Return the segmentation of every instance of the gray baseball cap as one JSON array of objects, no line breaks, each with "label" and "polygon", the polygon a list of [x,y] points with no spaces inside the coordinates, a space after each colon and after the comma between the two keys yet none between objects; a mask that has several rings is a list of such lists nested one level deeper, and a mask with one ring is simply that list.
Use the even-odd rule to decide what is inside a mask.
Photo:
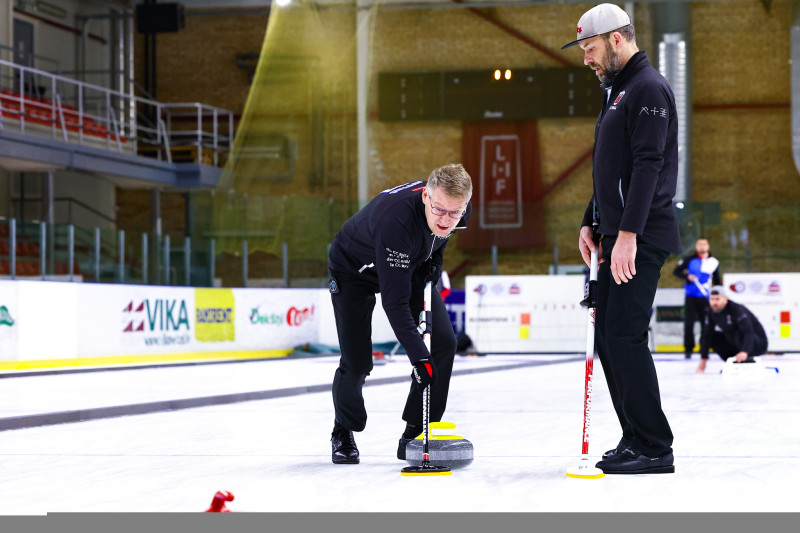
[{"label": "gray baseball cap", "polygon": [[614,4],[604,3],[596,6],[586,12],[580,19],[577,26],[577,39],[563,46],[562,50],[575,45],[584,40],[609,32],[617,30],[632,23],[630,16],[622,9]]},{"label": "gray baseball cap", "polygon": [[710,293],[712,295],[719,295],[725,297],[727,297],[727,292],[724,286],[718,285],[713,287],[712,286]]}]

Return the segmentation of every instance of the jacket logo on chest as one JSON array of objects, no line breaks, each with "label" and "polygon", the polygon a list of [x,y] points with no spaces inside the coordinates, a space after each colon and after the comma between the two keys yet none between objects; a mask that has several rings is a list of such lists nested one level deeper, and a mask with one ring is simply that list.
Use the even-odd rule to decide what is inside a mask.
[{"label": "jacket logo on chest", "polygon": [[613,105],[617,105],[621,100],[625,94],[625,92],[624,90],[620,92],[616,98],[613,103]]}]

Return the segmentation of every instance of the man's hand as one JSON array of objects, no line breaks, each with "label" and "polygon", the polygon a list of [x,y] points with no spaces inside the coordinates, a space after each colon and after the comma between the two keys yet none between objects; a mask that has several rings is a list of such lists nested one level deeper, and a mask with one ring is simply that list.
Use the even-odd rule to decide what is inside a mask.
[{"label": "man's hand", "polygon": [[433,385],[436,383],[437,375],[435,364],[433,362],[432,358],[426,357],[414,363],[411,375],[412,381],[415,387],[415,392],[422,394],[428,385]]},{"label": "man's hand", "polygon": [[688,274],[687,276],[687,280],[692,283],[694,283],[697,278],[694,274]]},{"label": "man's hand", "polygon": [[695,371],[695,374],[699,374],[704,373],[706,368],[707,360],[701,358],[701,359],[697,368]]},{"label": "man's hand", "polygon": [[635,261],[637,247],[636,240],[636,233],[620,230],[618,234],[616,242],[612,251],[610,270],[615,282],[619,285],[623,282],[627,283],[636,274]]},{"label": "man's hand", "polygon": [[737,363],[741,363],[745,361],[746,360],[748,356],[747,352],[741,351],[735,355],[736,361]]},{"label": "man's hand", "polygon": [[429,280],[435,287],[438,282],[441,276],[442,268],[441,266],[433,263],[430,263],[428,271],[424,281],[427,283]]},{"label": "man's hand", "polygon": [[579,250],[583,259],[587,266],[591,267],[591,252],[595,251],[596,247],[593,240],[593,233],[591,227],[587,226],[582,226],[580,230],[579,239]]}]

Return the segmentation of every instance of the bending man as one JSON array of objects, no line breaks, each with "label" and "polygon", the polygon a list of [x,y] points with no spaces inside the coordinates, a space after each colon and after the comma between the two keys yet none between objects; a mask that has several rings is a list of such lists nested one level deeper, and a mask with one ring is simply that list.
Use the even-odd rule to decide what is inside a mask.
[{"label": "bending man", "polygon": [[412,365],[412,384],[402,417],[407,424],[399,443],[397,456],[404,461],[406,445],[422,432],[422,391],[431,384],[431,421],[440,421],[445,409],[456,346],[456,339],[443,301],[437,290],[432,291],[432,315],[433,329],[429,354],[417,328],[423,305],[423,289],[426,281],[437,282],[442,270],[443,254],[449,238],[457,228],[463,228],[471,210],[472,181],[462,165],[450,164],[434,170],[426,182],[416,181],[383,191],[346,222],[332,242],[329,258],[330,288],[342,357],[335,373],[332,389],[335,417],[331,440],[333,463],[354,464],[359,462],[359,452],[352,433],[365,429],[367,415],[361,390],[373,366],[371,332],[371,322],[376,293],[381,292],[382,304],[395,335],[404,348]]}]

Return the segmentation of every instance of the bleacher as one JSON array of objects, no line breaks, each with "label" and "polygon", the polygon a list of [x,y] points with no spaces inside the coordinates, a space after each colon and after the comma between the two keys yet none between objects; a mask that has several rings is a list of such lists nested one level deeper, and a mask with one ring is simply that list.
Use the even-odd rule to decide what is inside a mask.
[{"label": "bleacher", "polygon": [[92,136],[128,142],[128,137],[118,136],[109,130],[106,126],[87,114],[83,113],[73,106],[57,103],[50,100],[1,89],[0,94],[0,115],[5,119],[19,120],[23,118],[26,122],[65,129],[70,132],[77,132]]},{"label": "bleacher", "polygon": [[[15,267],[15,278],[38,278],[42,277],[41,251],[38,243],[18,235],[13,259]],[[5,224],[0,224],[0,277],[11,277],[11,264],[12,258],[10,241],[9,226]],[[65,261],[54,261],[53,266],[53,272],[47,273],[48,277],[55,276],[67,276],[69,272],[69,263]],[[73,262],[73,276],[82,276],[82,272],[77,262]]]}]

